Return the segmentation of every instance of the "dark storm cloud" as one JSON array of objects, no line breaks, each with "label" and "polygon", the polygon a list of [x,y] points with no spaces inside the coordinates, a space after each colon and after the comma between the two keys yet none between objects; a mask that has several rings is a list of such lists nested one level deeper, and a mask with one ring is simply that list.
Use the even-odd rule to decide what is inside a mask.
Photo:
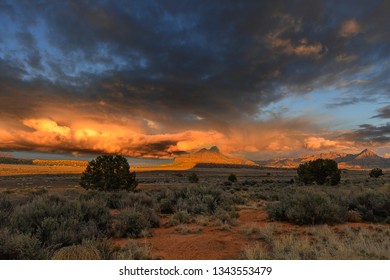
[{"label": "dark storm cloud", "polygon": [[[92,80],[97,87],[113,83],[112,87],[118,90],[118,81],[123,87],[150,88],[150,92],[140,95],[130,90],[122,90],[125,99],[142,98],[147,105],[157,103],[162,109],[181,110],[216,115],[223,114],[234,116],[257,113],[257,107],[282,98],[279,86],[284,86],[298,94],[307,92],[309,87],[318,83],[326,84],[339,78],[338,73],[358,71],[359,64],[370,56],[374,45],[366,43],[363,35],[356,34],[355,38],[340,38],[339,28],[346,19],[355,18],[363,26],[367,26],[369,32],[386,33],[387,26],[377,19],[365,23],[364,18],[382,9],[381,2],[364,2],[354,3],[338,1],[332,6],[322,1],[248,1],[226,1],[222,3],[195,1],[109,1],[88,2],[84,1],[43,1],[38,4],[26,0],[24,6],[18,7],[19,17],[38,18],[45,23],[48,43],[60,50],[64,58],[53,73],[61,78],[80,66],[80,74],[90,71],[92,77],[99,63],[102,72]],[[31,67],[40,67],[40,52],[34,52],[35,42],[29,32],[18,33],[21,44],[32,51],[27,60]],[[336,57],[349,52],[359,57],[355,63],[333,63]],[[110,92],[102,90],[94,93],[109,100]],[[379,41],[382,50],[389,48],[386,42]],[[66,55],[77,60],[67,60]],[[53,60],[46,63],[53,66]],[[382,53],[375,52],[376,57]],[[384,21],[387,16],[382,14]]]},{"label": "dark storm cloud", "polygon": [[386,106],[377,110],[378,112],[379,113],[371,118],[378,118],[389,119],[390,117],[390,105],[389,105],[387,106]]},{"label": "dark storm cloud", "polygon": [[366,124],[360,125],[358,129],[350,133],[343,135],[342,138],[349,140],[357,141],[357,142],[369,144],[382,144],[380,143],[386,144],[390,142],[390,122],[383,125],[376,126],[374,125]]},{"label": "dark storm cloud", "polygon": [[154,143],[144,144],[141,146],[135,148],[135,150],[139,151],[143,151],[138,155],[142,156],[146,156],[163,157],[172,156],[172,154],[165,152],[172,146],[176,145],[178,141],[161,141]]},{"label": "dark storm cloud", "polygon": [[[253,122],[260,109],[291,94],[304,95],[316,89],[334,85],[342,81],[354,79],[372,65],[388,59],[390,49],[389,38],[389,1],[322,1],[318,0],[292,1],[188,1],[0,1],[0,13],[10,28],[8,40],[0,35],[0,103],[13,105],[3,107],[0,115],[19,119],[36,117],[46,103],[76,106],[103,120],[106,115],[115,116],[119,121],[121,115],[146,119],[158,123],[162,132],[177,133],[189,128],[201,130],[212,129],[225,133],[236,123]],[[371,102],[389,95],[390,67],[384,63],[369,77],[370,81],[359,85],[359,91],[351,97],[336,100],[328,107],[336,107],[363,102]],[[164,151],[176,143],[152,143],[147,153]],[[345,88],[352,91],[357,84],[349,84]]]}]

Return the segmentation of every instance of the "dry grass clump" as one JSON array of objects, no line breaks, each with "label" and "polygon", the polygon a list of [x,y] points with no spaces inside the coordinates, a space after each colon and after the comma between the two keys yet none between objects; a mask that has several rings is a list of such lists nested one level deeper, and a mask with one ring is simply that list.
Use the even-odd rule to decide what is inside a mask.
[{"label": "dry grass clump", "polygon": [[98,249],[95,247],[91,245],[73,245],[71,246],[63,247],[55,252],[52,257],[52,260],[99,260],[101,259],[101,255]]},{"label": "dry grass clump", "polygon": [[114,254],[114,259],[119,260],[148,260],[152,259],[151,253],[151,249],[148,245],[144,244],[140,244],[134,241],[129,241],[127,244]]},{"label": "dry grass clump", "polygon": [[322,226],[309,229],[304,233],[300,235],[294,234],[289,234],[276,237],[274,233],[270,232],[263,233],[263,241],[244,249],[242,255],[242,259],[265,259],[288,260],[328,260],[335,259],[343,260],[366,259],[390,259],[390,228],[377,226],[372,228],[371,230],[358,228],[345,227],[337,233],[333,232],[328,226]]},{"label": "dry grass clump", "polygon": [[208,225],[210,221],[210,217],[208,216],[202,215],[198,215],[200,216],[197,216],[194,220],[197,225],[202,226],[206,226]]},{"label": "dry grass clump", "polygon": [[176,212],[172,215],[167,223],[168,226],[174,226],[178,225],[191,223],[192,219],[191,215],[189,214],[187,210],[183,210]]},{"label": "dry grass clump", "polygon": [[192,234],[198,234],[202,232],[203,231],[202,228],[198,227],[190,227],[186,225],[180,225],[176,228],[176,232],[183,235]]}]

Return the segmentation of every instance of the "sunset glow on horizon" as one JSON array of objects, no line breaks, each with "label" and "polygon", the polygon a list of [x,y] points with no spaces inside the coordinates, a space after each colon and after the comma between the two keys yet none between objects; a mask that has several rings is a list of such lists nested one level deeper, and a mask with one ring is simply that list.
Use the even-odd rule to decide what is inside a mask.
[{"label": "sunset glow on horizon", "polygon": [[357,153],[367,147],[388,158],[390,153],[390,1],[331,1],[319,0],[289,1],[91,1],[0,1],[0,152],[30,152],[61,153],[72,156],[105,153],[148,158],[169,158],[206,147],[217,146],[225,153],[252,159],[264,159],[330,151]]}]

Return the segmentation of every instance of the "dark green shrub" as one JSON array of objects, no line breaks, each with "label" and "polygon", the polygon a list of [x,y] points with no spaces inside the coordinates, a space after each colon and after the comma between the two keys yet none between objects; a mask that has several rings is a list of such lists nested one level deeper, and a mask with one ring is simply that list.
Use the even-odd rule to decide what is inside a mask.
[{"label": "dark green shrub", "polygon": [[159,198],[159,205],[161,213],[173,213],[179,211],[186,210],[191,215],[196,215],[213,214],[218,207],[230,210],[234,209],[234,205],[245,201],[242,197],[237,195],[228,193],[219,188],[211,188],[203,186],[197,186],[195,187],[190,187],[172,190],[159,194],[163,194]]},{"label": "dark green shrub", "polygon": [[237,182],[237,178],[235,174],[230,174],[228,178],[229,181],[233,183],[236,182]]},{"label": "dark green shrub", "polygon": [[316,160],[307,162],[300,164],[297,170],[298,179],[305,184],[311,184],[315,182],[319,185],[327,184],[334,185],[339,184],[341,176],[340,177],[341,172],[338,168],[337,164],[334,160],[326,159],[318,159]]},{"label": "dark green shrub", "polygon": [[47,259],[49,253],[47,249],[41,247],[41,243],[36,237],[25,234],[13,233],[5,228],[0,230],[0,260],[26,260]]},{"label": "dark green shrub", "polygon": [[176,201],[172,198],[166,197],[168,198],[165,198],[160,201],[160,205],[159,205],[161,213],[166,214],[170,214],[174,213],[175,205],[176,205]]},{"label": "dark green shrub", "polygon": [[81,243],[83,238],[93,238],[97,236],[96,226],[93,232],[87,231],[84,224],[80,223],[79,219],[69,218],[63,218],[61,219],[49,217],[42,221],[35,235],[39,238],[44,246],[53,246],[57,247],[64,246],[68,246]]},{"label": "dark green shrub", "polygon": [[198,183],[199,181],[199,179],[196,173],[192,173],[188,178],[190,183]]},{"label": "dark green shrub", "polygon": [[148,222],[149,227],[154,228],[158,228],[160,225],[160,218],[157,214],[155,210],[156,209],[146,207],[144,206],[138,206],[134,208],[144,216]]},{"label": "dark green shrub", "polygon": [[384,175],[382,169],[378,168],[374,168],[370,171],[369,175],[370,177],[377,178]]},{"label": "dark green shrub", "polygon": [[301,225],[306,224],[331,224],[340,223],[346,220],[347,209],[340,205],[327,194],[318,190],[301,190],[290,196],[283,197],[279,203],[275,203],[269,204],[267,210],[271,220],[288,221],[292,223]]},{"label": "dark green shrub", "polygon": [[168,189],[154,193],[154,197],[158,202],[158,206],[160,210],[161,213],[166,214],[170,214],[174,213],[177,198],[176,197],[175,192],[169,189]]},{"label": "dark green shrub", "polygon": [[41,242],[45,246],[67,246],[80,243],[85,238],[96,238],[104,235],[111,231],[111,216],[107,207],[98,200],[92,199],[84,201],[74,200],[69,199],[55,195],[43,195],[15,208],[9,219],[9,225],[12,230],[30,235],[35,235]]},{"label": "dark green shrub", "polygon": [[284,201],[283,203],[280,201],[275,201],[267,203],[266,208],[268,215],[269,219],[275,221],[288,221],[287,217],[286,216],[286,211],[287,205]]},{"label": "dark green shrub", "polygon": [[90,222],[94,222],[96,225],[98,230],[103,233],[107,233],[110,229],[112,224],[111,215],[108,208],[102,204],[97,200],[90,200],[81,203],[81,208],[82,222],[86,223]]},{"label": "dark green shrub", "polygon": [[120,237],[128,237],[135,238],[140,237],[142,231],[146,229],[150,228],[150,224],[147,218],[140,212],[135,209],[127,209],[121,213],[118,217],[119,221],[116,225],[116,231]]},{"label": "dark green shrub", "polygon": [[151,208],[153,208],[155,203],[154,199],[149,195],[145,193],[142,192],[138,193],[131,193],[123,191],[119,191],[119,192],[110,193],[107,198],[107,206],[112,209],[122,209],[134,207],[143,206]]},{"label": "dark green shrub", "polygon": [[128,163],[126,158],[120,156],[102,155],[104,156],[99,156],[94,160],[90,161],[84,172],[82,174],[80,185],[86,189],[94,189],[102,191],[123,190],[134,191],[137,185],[137,182],[135,178],[135,172],[130,172],[130,167]]},{"label": "dark green shrub", "polygon": [[15,208],[10,218],[10,223],[13,228],[23,233],[30,234],[34,234],[37,232],[45,218],[52,217],[58,222],[66,217],[75,217],[79,219],[81,214],[80,203],[74,201],[67,203],[65,199],[56,195],[46,195],[37,197],[32,201]]},{"label": "dark green shrub", "polygon": [[390,193],[381,192],[376,190],[368,190],[364,192],[356,195],[355,195],[350,202],[349,206],[350,210],[355,210],[361,214],[363,220],[373,222],[383,222],[390,217]]},{"label": "dark green shrub", "polygon": [[102,203],[107,200],[107,196],[112,193],[109,193],[103,192],[93,189],[91,189],[84,193],[78,193],[78,194],[73,196],[73,195],[67,197],[73,197],[73,199],[76,199],[84,201],[91,200],[93,200],[92,199],[101,201]]}]

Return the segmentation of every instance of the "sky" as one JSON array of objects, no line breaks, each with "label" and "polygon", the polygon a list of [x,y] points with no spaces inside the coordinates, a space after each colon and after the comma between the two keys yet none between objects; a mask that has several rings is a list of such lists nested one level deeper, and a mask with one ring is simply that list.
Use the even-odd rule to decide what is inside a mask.
[{"label": "sky", "polygon": [[365,148],[372,149],[382,156],[390,157],[390,1],[333,0],[213,1],[192,0],[142,1],[56,1],[0,0],[0,151],[25,154],[48,153],[79,157],[95,154],[120,154],[131,157],[170,158],[205,147],[218,146],[222,152],[256,160],[332,151],[356,153]]}]

